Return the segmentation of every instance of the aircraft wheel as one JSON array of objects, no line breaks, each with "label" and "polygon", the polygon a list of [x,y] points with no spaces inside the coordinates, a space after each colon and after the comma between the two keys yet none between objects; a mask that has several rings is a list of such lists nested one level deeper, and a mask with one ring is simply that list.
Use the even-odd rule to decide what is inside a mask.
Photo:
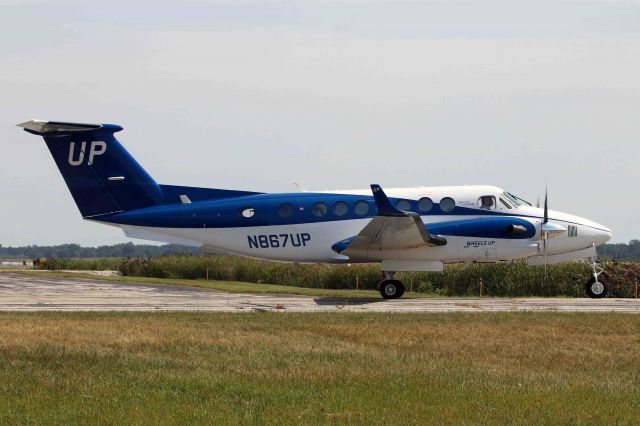
[{"label": "aircraft wheel", "polygon": [[405,290],[404,285],[400,281],[394,280],[385,280],[380,285],[380,292],[383,298],[388,299],[395,299],[399,298],[403,295]]},{"label": "aircraft wheel", "polygon": [[591,298],[603,298],[607,296],[608,290],[608,285],[604,282],[602,278],[596,279],[595,277],[591,277],[586,285],[586,291],[587,295]]}]

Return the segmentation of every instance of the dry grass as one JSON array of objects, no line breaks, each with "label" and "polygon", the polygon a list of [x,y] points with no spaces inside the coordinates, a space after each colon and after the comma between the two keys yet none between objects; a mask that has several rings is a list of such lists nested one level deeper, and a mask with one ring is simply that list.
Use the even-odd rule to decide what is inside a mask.
[{"label": "dry grass", "polygon": [[640,316],[607,314],[443,314],[421,315],[376,314],[296,314],[112,313],[106,314],[42,313],[38,314],[0,314],[0,423],[163,423],[257,423],[280,424],[303,423],[435,423],[460,424],[513,423],[609,423],[638,424],[640,414]]}]

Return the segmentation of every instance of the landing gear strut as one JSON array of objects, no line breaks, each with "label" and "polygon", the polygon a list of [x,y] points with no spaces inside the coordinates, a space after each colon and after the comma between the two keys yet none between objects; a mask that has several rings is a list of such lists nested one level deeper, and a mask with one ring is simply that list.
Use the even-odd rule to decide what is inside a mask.
[{"label": "landing gear strut", "polygon": [[402,297],[405,291],[405,288],[401,281],[394,279],[395,272],[383,271],[384,276],[378,285],[377,289],[378,288],[383,298],[388,299],[396,299]]},{"label": "landing gear strut", "polygon": [[592,275],[586,284],[586,291],[587,295],[591,298],[603,298],[607,296],[608,290],[608,286],[601,276],[602,272],[604,271],[601,267],[597,265],[597,257],[589,258],[592,269]]}]

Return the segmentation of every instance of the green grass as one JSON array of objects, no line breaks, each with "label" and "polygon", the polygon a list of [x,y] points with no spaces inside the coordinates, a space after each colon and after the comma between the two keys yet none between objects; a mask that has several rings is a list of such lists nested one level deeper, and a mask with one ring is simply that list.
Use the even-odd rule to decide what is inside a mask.
[{"label": "green grass", "polygon": [[0,323],[0,423],[5,424],[391,424],[636,424],[640,423],[640,315],[518,313],[504,314],[441,314],[419,315],[334,313],[317,314],[95,313],[2,313]]}]

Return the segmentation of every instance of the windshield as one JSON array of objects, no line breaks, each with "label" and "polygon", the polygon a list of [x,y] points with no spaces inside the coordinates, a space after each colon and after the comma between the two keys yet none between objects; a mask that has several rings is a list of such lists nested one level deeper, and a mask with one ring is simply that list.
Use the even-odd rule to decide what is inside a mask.
[{"label": "windshield", "polygon": [[532,204],[525,200],[508,192],[504,192],[503,195],[507,198],[513,203],[517,206],[520,206],[524,204],[522,203],[532,206]]}]

